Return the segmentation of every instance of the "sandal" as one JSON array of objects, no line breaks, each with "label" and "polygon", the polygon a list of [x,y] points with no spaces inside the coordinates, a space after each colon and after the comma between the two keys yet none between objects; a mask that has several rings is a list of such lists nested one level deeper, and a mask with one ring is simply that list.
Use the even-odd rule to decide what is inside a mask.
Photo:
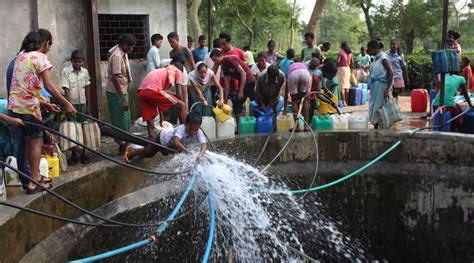
[{"label": "sandal", "polygon": [[28,187],[26,189],[26,194],[31,195],[31,194],[35,194],[43,191],[44,190],[40,187],[36,185],[32,188]]},{"label": "sandal", "polygon": [[44,185],[42,186],[48,189],[51,189],[52,187],[52,183],[51,185],[52,180],[51,178],[50,182],[48,182],[43,179],[45,177],[42,177],[39,182],[39,183]]},{"label": "sandal", "polygon": [[44,183],[48,183],[48,184],[52,182],[52,178],[42,176],[40,181]]},{"label": "sandal", "polygon": [[131,145],[127,145],[125,148],[125,150],[122,156],[122,161],[127,164],[129,164],[131,162],[129,158],[128,157],[129,152],[131,149]]}]

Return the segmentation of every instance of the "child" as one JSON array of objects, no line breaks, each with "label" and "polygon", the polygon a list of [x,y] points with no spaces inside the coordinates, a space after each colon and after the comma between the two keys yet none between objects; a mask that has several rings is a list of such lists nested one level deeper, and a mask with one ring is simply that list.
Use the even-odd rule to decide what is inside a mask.
[{"label": "child", "polygon": [[169,53],[170,58],[177,57],[183,57],[185,61],[184,65],[186,68],[187,72],[191,72],[195,68],[195,64],[191,50],[187,47],[181,46],[179,42],[179,37],[177,33],[176,32],[172,32],[168,34],[167,38],[172,49]]},{"label": "child", "polygon": [[194,41],[192,37],[191,36],[187,36],[187,46],[190,51],[193,51],[194,49]]},{"label": "child", "polygon": [[267,69],[270,65],[271,64],[267,62],[267,58],[265,52],[260,52],[259,54],[258,52],[256,59],[257,59],[257,63],[251,67],[251,70],[254,76],[257,78],[267,71]]},{"label": "child", "polygon": [[321,50],[317,47],[316,47],[314,42],[315,36],[313,32],[306,32],[304,35],[304,39],[307,46],[308,47],[306,47],[302,49],[301,58],[302,58],[304,62],[311,60],[313,51],[318,53],[321,54]]},{"label": "child", "polygon": [[291,63],[293,63],[293,60],[295,56],[295,50],[290,48],[286,52],[287,57],[281,60],[279,64],[279,67],[282,72],[287,76],[288,72],[288,69]]},{"label": "child", "polygon": [[[84,63],[84,56],[82,52],[78,50],[74,50],[71,55],[71,65],[62,70],[62,87],[64,90],[66,99],[75,107],[78,112],[83,113],[89,113],[89,106],[88,102],[89,96],[90,76],[86,68],[83,67]],[[75,152],[79,150],[81,153],[80,161],[84,164],[90,163],[90,159],[86,156],[84,147],[81,151],[76,146],[72,151],[71,157],[67,160],[69,165],[77,165],[78,159]],[[79,121],[83,121],[80,117]]]},{"label": "child", "polygon": [[275,50],[276,46],[276,44],[274,40],[270,40],[267,44],[268,51],[264,53],[267,62],[271,64],[275,64],[280,56],[279,55]]},{"label": "child", "polygon": [[196,63],[199,62],[204,61],[204,59],[206,55],[209,51],[208,47],[206,47],[206,38],[204,35],[200,35],[198,39],[198,41],[199,47],[194,49],[193,52],[192,50],[194,60]]},{"label": "child", "polygon": [[159,34],[156,34],[152,35],[151,40],[152,45],[147,55],[147,73],[148,73],[155,69],[159,68],[161,61],[159,50],[162,44],[163,36]]},{"label": "child", "polygon": [[461,74],[466,80],[466,86],[469,91],[470,88],[473,92],[474,90],[474,85],[472,69],[470,63],[470,59],[467,57],[463,57],[461,63],[462,72]]},{"label": "child", "polygon": [[[167,130],[162,130],[154,140],[154,141],[168,147],[171,147],[179,152],[183,152],[187,154],[192,154],[188,149],[189,144],[200,143],[200,151],[196,159],[197,162],[201,162],[207,149],[206,139],[203,132],[200,129],[202,122],[202,117],[200,113],[196,112],[190,112],[186,117],[186,122],[183,124],[173,129]],[[149,158],[155,155],[160,149],[159,147],[152,145],[148,145],[144,147],[137,148],[133,148],[129,144],[123,156],[123,162],[129,163],[134,158],[138,156],[146,158]],[[163,153],[168,154],[165,150]]]}]

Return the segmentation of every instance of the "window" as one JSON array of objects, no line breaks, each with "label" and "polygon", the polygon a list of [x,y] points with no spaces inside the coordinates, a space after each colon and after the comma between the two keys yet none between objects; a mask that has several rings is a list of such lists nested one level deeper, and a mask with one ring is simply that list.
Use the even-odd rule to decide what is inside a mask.
[{"label": "window", "polygon": [[148,19],[148,15],[128,15],[106,14],[98,14],[99,24],[100,57],[102,61],[107,61],[108,50],[117,44],[120,37],[125,34],[131,34],[135,36],[137,40],[137,43],[132,53],[128,55],[130,59],[141,59],[146,58],[147,52],[149,48],[149,38],[148,34],[149,30]]}]

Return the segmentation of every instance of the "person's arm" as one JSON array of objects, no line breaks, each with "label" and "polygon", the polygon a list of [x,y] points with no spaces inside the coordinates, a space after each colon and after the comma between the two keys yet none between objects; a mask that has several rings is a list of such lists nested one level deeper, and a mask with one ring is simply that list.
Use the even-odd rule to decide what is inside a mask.
[{"label": "person's arm", "polygon": [[195,63],[192,52],[188,49],[190,48],[186,48],[186,54],[188,61],[189,59],[189,63],[190,63],[193,70],[195,69]]},{"label": "person's arm", "polygon": [[188,154],[190,154],[190,152],[183,143],[182,143],[180,138],[176,136],[175,136],[172,138],[173,144],[175,148],[178,152],[182,152]]},{"label": "person's arm", "polygon": [[383,65],[387,73],[387,86],[384,95],[387,96],[388,96],[393,82],[393,72],[392,68],[388,59],[384,59],[382,62]]},{"label": "person's arm", "polygon": [[402,72],[404,81],[405,82],[405,86],[408,87],[410,85],[410,81],[408,75],[408,71],[407,66],[403,57],[402,58],[402,59],[400,63],[401,63]]},{"label": "person's arm", "polygon": [[461,93],[464,97],[466,101],[470,107],[471,108],[473,108],[473,106],[470,100],[470,97],[466,87],[465,83],[462,83],[459,87],[459,89]]},{"label": "person's arm", "polygon": [[256,84],[255,93],[257,102],[261,103],[260,104],[259,107],[263,109],[266,108],[266,105],[263,104],[263,100],[262,87],[263,89],[261,81],[257,80]]},{"label": "person's arm", "polygon": [[231,76],[229,75],[224,75],[224,80],[225,94],[224,101],[227,102],[228,100],[230,90],[230,86]]},{"label": "person's arm", "polygon": [[219,101],[217,101],[217,106],[222,106],[224,103],[224,93],[223,88],[220,83],[215,74],[214,76],[214,73],[211,79],[214,84],[218,89],[219,95]]},{"label": "person's arm", "polygon": [[86,113],[89,114],[90,114],[90,85],[86,85],[85,87],[86,103]]},{"label": "person's arm", "polygon": [[43,82],[45,89],[63,106],[70,115],[74,115],[76,114],[76,110],[71,103],[64,98],[56,88],[52,82],[49,69],[43,71],[40,75],[41,78]]},{"label": "person's arm", "polygon": [[120,99],[123,107],[124,111],[127,111],[129,106],[128,101],[126,100],[122,90],[120,84],[119,80],[120,74],[114,74],[112,80],[113,84]]},{"label": "person's arm", "polygon": [[153,58],[153,62],[156,70],[157,69],[160,67],[161,59],[159,52],[159,50],[157,50],[154,55]]},{"label": "person's arm", "polygon": [[191,80],[190,83],[192,88],[194,92],[199,98],[200,101],[206,106],[208,106],[208,103],[206,99],[203,95],[199,84],[193,83],[195,82]]},{"label": "person's arm", "polygon": [[238,96],[239,99],[242,99],[244,95],[244,89],[246,82],[247,75],[246,73],[240,65],[237,65],[236,70],[237,68],[237,71],[240,75],[239,89]]},{"label": "person's arm", "polygon": [[286,116],[287,114],[288,99],[289,95],[288,86],[286,82],[285,81],[284,88],[284,102],[283,115]]},{"label": "person's arm", "polygon": [[203,143],[202,145],[201,143],[200,151],[196,159],[196,160],[199,164],[202,160],[207,149],[207,143]]},{"label": "person's arm", "polygon": [[1,113],[0,114],[0,121],[2,121],[8,123],[9,125],[17,127],[18,126],[23,126],[24,124],[22,120],[18,118],[11,117],[5,114]]}]

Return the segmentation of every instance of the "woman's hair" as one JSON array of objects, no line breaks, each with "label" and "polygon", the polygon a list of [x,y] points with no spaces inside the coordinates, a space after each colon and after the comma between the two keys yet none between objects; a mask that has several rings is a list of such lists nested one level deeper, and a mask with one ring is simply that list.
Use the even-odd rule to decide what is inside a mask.
[{"label": "woman's hair", "polygon": [[208,68],[206,64],[204,63],[199,63],[196,68],[196,71],[200,71],[202,68],[206,68],[207,69]]},{"label": "woman's hair", "polygon": [[351,54],[352,52],[348,45],[346,41],[343,41],[341,44],[341,49],[343,49],[347,54]]},{"label": "woman's hair", "polygon": [[463,57],[462,59],[462,63],[463,61],[466,65],[470,65],[470,59],[467,57]]},{"label": "woman's hair", "polygon": [[219,56],[223,56],[223,52],[222,54],[221,50],[217,49],[213,49],[210,54],[210,58],[211,58]]},{"label": "woman's hair", "polygon": [[119,40],[119,44],[121,45],[126,44],[133,46],[135,46],[137,42],[137,40],[134,35],[128,34],[124,34],[126,35],[121,36]]},{"label": "woman's hair", "polygon": [[83,53],[79,50],[74,50],[71,54],[71,61],[74,60],[84,59],[84,57]]},{"label": "woman's hair", "polygon": [[323,72],[329,74],[336,74],[337,72],[337,66],[332,59],[326,59],[321,69],[322,71]]},{"label": "woman's hair", "polygon": [[294,49],[291,48],[286,51],[286,55],[288,59],[293,59],[295,57],[296,53]]},{"label": "woman's hair", "polygon": [[22,50],[23,50],[26,52],[36,51],[40,49],[41,46],[39,33],[36,31],[30,31],[25,37],[22,42],[21,49]]},{"label": "woman's hair", "polygon": [[279,69],[278,66],[274,65],[272,65],[267,68],[267,74],[272,77],[277,77],[279,73]]},{"label": "woman's hair", "polygon": [[186,118],[186,124],[202,124],[202,117],[201,113],[194,111],[188,114]]},{"label": "woman's hair", "polygon": [[191,36],[187,36],[187,42],[189,43],[193,43],[194,41],[192,37]]},{"label": "woman's hair", "polygon": [[39,39],[40,45],[42,45],[46,43],[49,43],[51,45],[53,44],[52,40],[52,36],[50,32],[48,30],[40,28],[37,31],[39,35]]},{"label": "woman's hair", "polygon": [[269,40],[267,44],[267,47],[271,45],[275,46],[276,44],[274,40]]},{"label": "woman's hair", "polygon": [[382,42],[378,40],[372,40],[368,42],[367,47],[369,49],[382,49],[384,46]]},{"label": "woman's hair", "polygon": [[456,40],[460,39],[461,35],[459,32],[453,30],[449,30],[448,33],[448,37],[453,38],[455,40]]}]

